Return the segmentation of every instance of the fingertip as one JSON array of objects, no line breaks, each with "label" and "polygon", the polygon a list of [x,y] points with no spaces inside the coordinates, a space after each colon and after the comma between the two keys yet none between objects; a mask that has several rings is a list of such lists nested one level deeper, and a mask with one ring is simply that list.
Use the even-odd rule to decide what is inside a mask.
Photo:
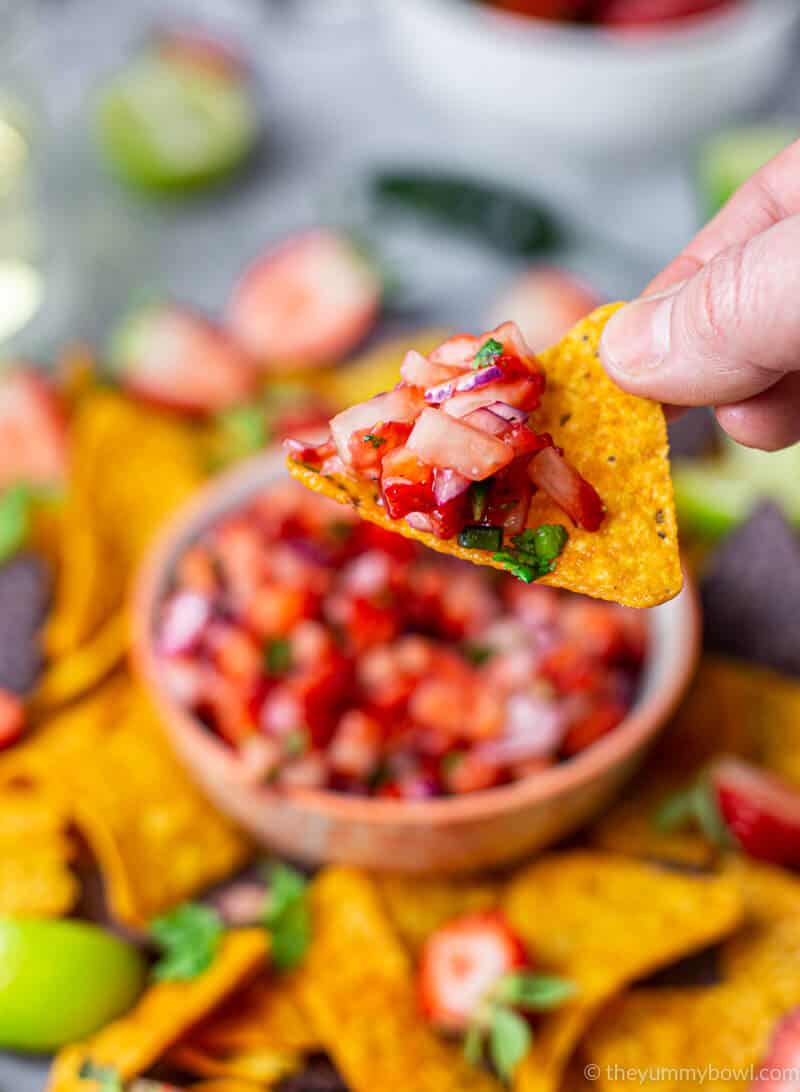
[{"label": "fingertip", "polygon": [[800,441],[800,374],[786,376],[768,390],[748,400],[715,408],[715,415],[720,425],[729,436],[741,445],[766,451],[776,451],[790,446]]}]

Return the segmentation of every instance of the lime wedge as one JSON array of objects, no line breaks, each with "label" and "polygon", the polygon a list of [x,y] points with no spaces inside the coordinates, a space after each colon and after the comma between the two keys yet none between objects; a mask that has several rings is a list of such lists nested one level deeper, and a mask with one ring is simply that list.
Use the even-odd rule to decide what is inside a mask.
[{"label": "lime wedge", "polygon": [[697,176],[705,213],[710,217],[717,212],[746,180],[785,147],[798,137],[798,126],[767,124],[743,127],[721,132],[704,143],[699,150],[697,162]]}]

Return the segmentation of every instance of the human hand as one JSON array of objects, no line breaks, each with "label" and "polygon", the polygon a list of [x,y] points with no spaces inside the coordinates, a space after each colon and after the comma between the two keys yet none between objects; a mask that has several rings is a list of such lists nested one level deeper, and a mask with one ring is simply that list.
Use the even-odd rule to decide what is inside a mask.
[{"label": "human hand", "polygon": [[713,405],[719,423],[732,438],[747,446],[775,450],[800,441],[800,144],[798,140],[753,176],[688,246],[648,287],[644,296],[625,307],[609,321],[601,341],[601,355],[608,374],[625,390],[678,407]]}]

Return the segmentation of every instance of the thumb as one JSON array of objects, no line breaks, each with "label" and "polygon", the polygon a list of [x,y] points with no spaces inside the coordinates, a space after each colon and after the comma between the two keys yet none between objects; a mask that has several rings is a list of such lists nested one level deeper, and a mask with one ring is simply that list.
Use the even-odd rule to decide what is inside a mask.
[{"label": "thumb", "polygon": [[608,374],[627,391],[675,405],[721,405],[743,401],[773,386],[786,374],[800,369],[800,216],[792,216],[743,244],[724,250],[692,276],[664,292],[639,299],[617,312],[607,324],[601,343],[601,355]]}]

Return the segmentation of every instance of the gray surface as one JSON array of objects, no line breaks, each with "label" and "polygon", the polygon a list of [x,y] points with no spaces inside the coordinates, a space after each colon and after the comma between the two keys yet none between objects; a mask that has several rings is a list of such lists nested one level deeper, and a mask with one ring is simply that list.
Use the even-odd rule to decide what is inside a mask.
[{"label": "gray surface", "polygon": [[[217,0],[179,4],[141,0],[48,0],[28,59],[47,115],[47,218],[44,242],[54,275],[48,311],[21,343],[32,351],[51,352],[63,339],[80,335],[101,340],[129,300],[165,291],[217,312],[242,264],[272,238],[323,217],[335,193],[358,177],[360,167],[378,161],[440,162],[477,168],[520,181],[552,197],[578,225],[601,225],[598,234],[567,257],[611,297],[632,293],[689,238],[697,222],[683,154],[675,154],[668,165],[645,167],[616,176],[611,165],[543,164],[534,146],[503,149],[491,135],[437,116],[394,71],[373,18],[353,27],[301,33],[274,11],[277,5]],[[254,61],[268,132],[259,166],[235,189],[164,211],[126,197],[99,171],[86,138],[86,96],[131,48],[152,19],[183,10],[203,13],[240,34]],[[383,240],[401,272],[414,278],[417,317],[475,327],[503,281],[513,275],[514,266],[472,247],[393,232]],[[47,1066],[39,1061],[0,1058],[0,1092],[41,1092]],[[772,111],[797,114],[800,98],[800,70],[784,87]]]}]

